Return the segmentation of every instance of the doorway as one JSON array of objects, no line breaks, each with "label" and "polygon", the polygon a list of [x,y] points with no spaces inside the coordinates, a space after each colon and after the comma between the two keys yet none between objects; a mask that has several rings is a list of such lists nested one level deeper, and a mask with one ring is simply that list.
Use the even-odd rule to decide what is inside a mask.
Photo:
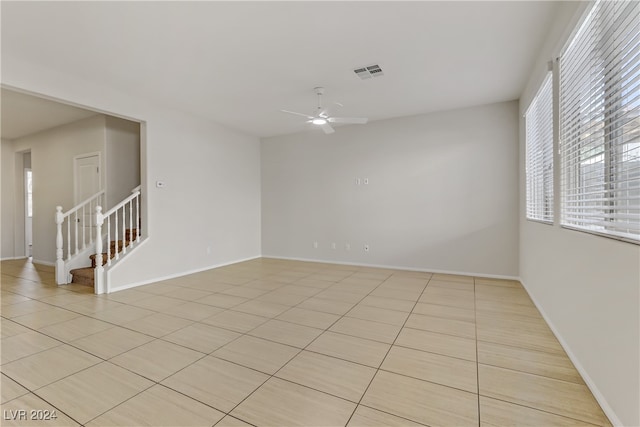
[{"label": "doorway", "polygon": [[23,162],[24,172],[23,177],[24,199],[24,210],[25,216],[24,220],[25,228],[25,255],[30,259],[33,255],[33,179],[33,175],[31,167],[31,152],[27,152],[23,154]]}]

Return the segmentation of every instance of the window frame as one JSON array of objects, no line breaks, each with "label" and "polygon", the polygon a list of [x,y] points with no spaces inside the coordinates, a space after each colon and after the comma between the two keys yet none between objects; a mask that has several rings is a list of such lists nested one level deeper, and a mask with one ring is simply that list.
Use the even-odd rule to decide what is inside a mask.
[{"label": "window frame", "polygon": [[[525,123],[525,217],[528,221],[532,221],[550,225],[554,225],[555,207],[555,196],[554,187],[555,183],[554,170],[554,123],[555,119],[554,74],[550,69],[546,74],[524,115]],[[541,194],[532,194],[532,185],[542,185]],[[541,196],[542,202],[541,207],[537,196]],[[538,161],[534,163],[536,156]],[[549,110],[544,110],[545,106]]]},{"label": "window frame", "polygon": [[[638,11],[634,9],[630,15],[620,13],[615,20],[603,12],[615,7],[599,0],[593,4],[558,58],[558,83],[557,116],[559,124],[560,208],[560,227],[636,244],[640,244],[640,212],[636,213],[640,197],[634,194],[640,190],[640,156],[633,151],[639,150],[640,138],[632,136],[627,141],[625,125],[629,124],[630,134],[640,129],[636,122],[640,122],[640,97],[634,95],[634,83],[640,76],[638,40],[632,31],[636,28],[631,20],[629,35],[623,31],[624,46],[610,34],[620,28],[617,18],[625,22],[628,16],[638,16]],[[573,61],[566,65],[563,61],[568,55]],[[579,67],[588,64],[588,72]],[[620,8],[634,7],[623,4]],[[569,76],[565,79],[565,67]],[[582,83],[579,79],[589,79]]]}]

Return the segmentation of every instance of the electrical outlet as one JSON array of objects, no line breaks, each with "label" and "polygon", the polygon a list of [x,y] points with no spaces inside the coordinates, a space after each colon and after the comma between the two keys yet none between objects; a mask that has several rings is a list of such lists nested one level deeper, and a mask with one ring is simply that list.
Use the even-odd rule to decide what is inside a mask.
[{"label": "electrical outlet", "polygon": [[313,246],[316,250],[318,247],[318,242],[316,241],[313,242]]},{"label": "electrical outlet", "polygon": [[366,185],[370,184],[369,183],[369,179],[368,178],[364,178],[363,180],[363,184]]},{"label": "electrical outlet", "polygon": [[364,250],[365,252],[369,252],[369,248],[370,249],[368,244],[365,244],[364,246]]},{"label": "electrical outlet", "polygon": [[361,181],[360,178],[355,178],[355,184],[357,185],[361,185]]}]

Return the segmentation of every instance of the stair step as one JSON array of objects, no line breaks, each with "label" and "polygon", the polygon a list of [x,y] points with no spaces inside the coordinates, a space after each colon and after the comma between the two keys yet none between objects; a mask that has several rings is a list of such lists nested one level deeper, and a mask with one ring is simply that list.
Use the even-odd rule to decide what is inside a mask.
[{"label": "stair step", "polygon": [[[94,287],[94,270],[97,264],[96,260],[97,254],[90,255],[91,267],[80,268],[71,270],[70,273],[72,276],[72,283],[74,283]],[[125,240],[112,240],[110,243],[110,252],[111,258],[114,258],[116,254],[116,246],[117,248],[117,252],[121,252],[125,246],[129,246],[133,240],[137,239],[137,229],[125,229]],[[108,254],[106,252],[102,254],[102,266],[107,263]]]},{"label": "stair step", "polygon": [[[112,241],[111,240],[110,245],[112,249],[112,252],[115,251],[116,243],[118,248],[118,252],[120,252],[122,250],[123,246],[123,241],[118,239],[117,244],[116,241]],[[130,240],[125,240],[124,244],[125,246],[129,246],[130,242]]]},{"label": "stair step", "polygon": [[94,268],[88,267],[84,268],[80,268],[71,270],[70,273],[72,276],[72,283],[94,287]]},{"label": "stair step", "polygon": [[[116,241],[111,241],[111,258],[113,259],[116,254]],[[93,254],[89,257],[91,261],[91,268],[96,268],[97,264],[96,260],[97,254]],[[117,252],[121,252],[123,248],[122,243],[122,239],[117,241],[118,248]],[[105,251],[102,255],[102,265],[105,265],[107,262],[107,255]],[[131,241],[127,240],[125,242],[125,246],[129,246]]]},{"label": "stair step", "polygon": [[135,229],[126,229],[125,232],[125,240],[127,241],[131,241],[136,240],[138,231],[138,229],[133,228]]},{"label": "stair step", "polygon": [[[96,259],[97,255],[98,254],[93,254],[89,257],[91,261],[91,268],[95,268],[97,265]],[[102,256],[102,265],[105,265],[107,262],[107,253],[103,253]],[[111,253],[111,258],[114,258],[115,256],[115,251]]]}]

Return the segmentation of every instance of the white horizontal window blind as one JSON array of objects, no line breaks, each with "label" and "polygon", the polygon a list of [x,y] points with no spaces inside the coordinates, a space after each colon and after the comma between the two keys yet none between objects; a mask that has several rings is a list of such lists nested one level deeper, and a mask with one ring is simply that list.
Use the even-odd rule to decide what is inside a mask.
[{"label": "white horizontal window blind", "polygon": [[553,222],[553,100],[552,73],[549,72],[525,114],[526,137],[525,141],[526,171],[526,218],[546,222]]},{"label": "white horizontal window blind", "polygon": [[560,122],[561,191],[561,221],[563,226],[604,234],[636,242],[640,241],[640,1],[597,1],[584,22],[561,56],[559,64],[560,76],[559,118]]}]

